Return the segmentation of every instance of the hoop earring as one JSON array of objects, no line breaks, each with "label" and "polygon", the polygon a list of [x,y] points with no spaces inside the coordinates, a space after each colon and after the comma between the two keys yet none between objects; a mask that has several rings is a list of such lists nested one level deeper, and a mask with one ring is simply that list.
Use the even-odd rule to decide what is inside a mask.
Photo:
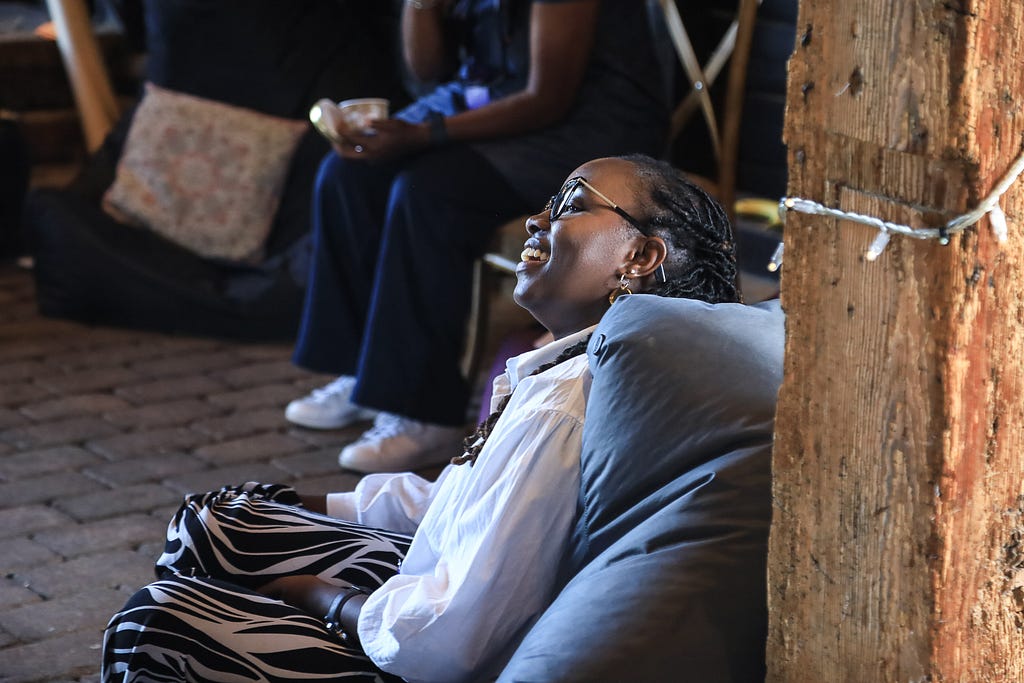
[{"label": "hoop earring", "polygon": [[619,281],[619,289],[614,290],[610,293],[608,298],[609,304],[614,303],[620,296],[624,295],[633,294],[629,286],[630,281],[625,274],[621,274]]}]

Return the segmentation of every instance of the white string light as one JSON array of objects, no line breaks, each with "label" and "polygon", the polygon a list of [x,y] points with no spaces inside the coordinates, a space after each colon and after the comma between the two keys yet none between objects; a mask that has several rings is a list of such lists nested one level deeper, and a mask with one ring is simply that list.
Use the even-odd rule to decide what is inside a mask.
[{"label": "white string light", "polygon": [[875,261],[881,254],[890,241],[890,233],[885,230],[881,230],[871,244],[866,252],[865,257],[868,261]]},{"label": "white string light", "polygon": [[784,253],[784,244],[781,240],[776,247],[766,269],[771,272],[776,272],[782,265]]},{"label": "white string light", "polygon": [[[792,210],[811,215],[822,215],[863,224],[876,228],[879,232],[864,255],[867,261],[875,261],[885,249],[893,233],[917,239],[935,239],[944,245],[949,243],[950,235],[967,229],[987,215],[994,235],[1000,244],[1005,243],[1008,237],[1008,232],[1005,214],[998,204],[1002,196],[1024,171],[1024,149],[1003,177],[976,208],[949,221],[941,227],[916,229],[870,216],[828,207],[818,202],[802,198],[784,197],[779,204],[779,212],[784,220],[786,212]],[[781,268],[783,251],[781,242],[766,268],[773,273]]]}]

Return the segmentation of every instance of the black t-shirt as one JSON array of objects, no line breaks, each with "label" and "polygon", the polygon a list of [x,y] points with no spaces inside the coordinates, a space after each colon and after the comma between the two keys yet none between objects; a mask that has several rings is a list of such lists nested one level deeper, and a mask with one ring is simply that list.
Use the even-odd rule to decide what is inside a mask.
[{"label": "black t-shirt", "polygon": [[[537,132],[474,144],[475,148],[493,164],[530,205],[539,205],[554,192],[571,169],[594,158],[638,152],[660,155],[665,143],[669,110],[662,85],[661,68],[653,47],[646,3],[639,0],[602,0],[592,53],[575,103],[563,121]],[[570,0],[457,0],[449,17],[460,38],[460,69],[455,78],[424,95],[397,116],[410,121],[423,121],[432,110],[450,115],[506,96],[524,88],[529,74],[530,9],[533,3],[565,2]]]}]

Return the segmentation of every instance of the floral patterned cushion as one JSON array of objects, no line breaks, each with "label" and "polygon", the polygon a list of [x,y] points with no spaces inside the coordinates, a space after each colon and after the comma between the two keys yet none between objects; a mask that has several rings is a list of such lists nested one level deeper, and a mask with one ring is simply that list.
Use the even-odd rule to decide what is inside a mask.
[{"label": "floral patterned cushion", "polygon": [[300,139],[308,127],[306,122],[280,118],[168,90],[147,82],[145,94],[133,118],[114,182],[104,196],[103,208],[122,223],[147,228],[202,256],[237,261],[258,261],[275,216],[292,157]]}]

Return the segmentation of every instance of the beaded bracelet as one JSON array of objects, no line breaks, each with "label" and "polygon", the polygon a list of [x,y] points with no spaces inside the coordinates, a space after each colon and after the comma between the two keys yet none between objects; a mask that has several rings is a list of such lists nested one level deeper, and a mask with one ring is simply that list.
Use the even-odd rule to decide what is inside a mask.
[{"label": "beaded bracelet", "polygon": [[427,10],[435,8],[440,4],[440,0],[406,0],[406,4],[417,10]]},{"label": "beaded bracelet", "polygon": [[[341,618],[342,611],[346,603],[357,595],[369,595],[368,591],[360,587],[351,584],[345,591],[337,595],[333,600],[323,619],[327,630],[338,636],[341,640],[346,641],[350,639],[350,634],[346,632],[342,623]],[[353,641],[358,638],[352,637]]]}]

